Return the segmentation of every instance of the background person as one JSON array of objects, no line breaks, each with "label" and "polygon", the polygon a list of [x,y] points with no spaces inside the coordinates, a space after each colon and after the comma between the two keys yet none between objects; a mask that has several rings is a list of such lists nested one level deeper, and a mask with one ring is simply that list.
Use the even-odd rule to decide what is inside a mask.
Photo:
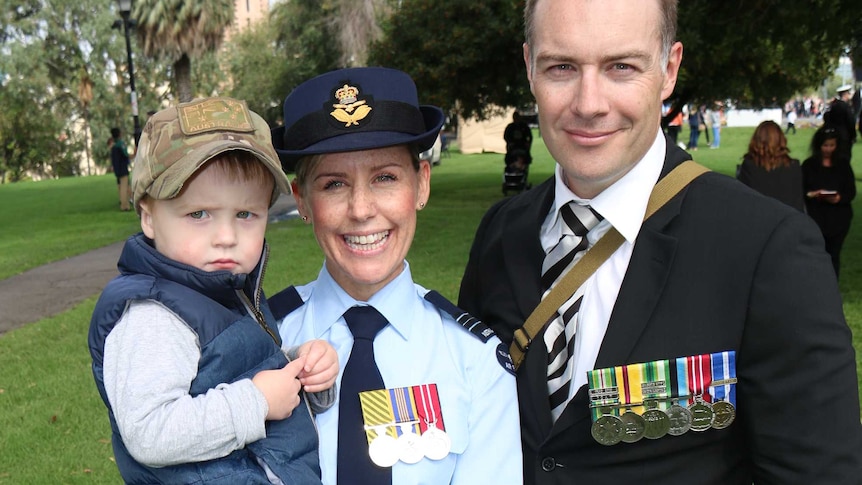
[{"label": "background person", "polygon": [[282,353],[274,319],[261,290],[268,252],[264,240],[268,209],[282,192],[291,190],[271,145],[268,124],[241,101],[228,98],[209,98],[168,108],[149,118],[142,136],[134,180],[134,200],[143,232],[127,240],[119,261],[120,275],[105,287],[92,316],[89,343],[97,387],[109,411],[114,453],[123,480],[130,483],[320,483],[316,432],[300,393],[303,387],[310,392],[325,391],[315,399],[322,410],[334,400],[333,386],[338,366],[333,348],[325,342],[313,341],[291,349],[292,363]]},{"label": "background person", "polygon": [[[406,257],[414,238],[418,211],[424,208],[430,195],[431,166],[416,155],[433,144],[444,119],[440,108],[419,105],[415,85],[407,73],[387,68],[354,68],[325,73],[298,86],[284,101],[284,127],[274,130],[273,141],[285,165],[296,169],[295,196],[302,219],[310,223],[326,259],[317,279],[306,285],[290,288],[272,298],[273,305],[288,315],[280,322],[280,332],[287,345],[313,338],[329,340],[338,352],[341,367],[338,405],[316,417],[321,439],[321,465],[325,484],[517,484],[522,483],[520,438],[515,384],[508,352],[491,331],[437,294],[414,283]],[[359,392],[377,391],[373,396],[384,396],[376,414],[361,405]],[[371,368],[361,373],[354,355]],[[406,403],[417,402],[415,416]],[[367,320],[354,315],[368,312]],[[380,326],[364,335],[376,322]]]},{"label": "background person", "polygon": [[827,110],[823,115],[824,125],[829,125],[837,131],[838,135],[838,145],[836,155],[840,158],[846,160],[852,160],[852,147],[856,140],[855,121],[855,116],[853,108],[850,104],[852,87],[850,84],[845,84],[836,89],[836,96],[830,103]]},{"label": "background person", "polygon": [[693,106],[689,115],[688,122],[690,129],[690,135],[687,149],[694,151],[697,150],[700,131],[703,124],[703,120],[700,111]]},{"label": "background person", "polygon": [[505,161],[507,166],[514,164],[520,170],[524,169],[532,162],[531,151],[531,146],[533,139],[532,131],[530,127],[521,117],[518,111],[513,112],[513,121],[507,125],[504,131],[504,139],[506,143],[506,148]]},{"label": "background person", "polygon": [[825,243],[825,248],[831,257],[836,276],[840,274],[840,254],[843,243],[849,231],[853,214],[851,201],[856,197],[855,177],[849,161],[839,155],[838,148],[840,141],[840,134],[837,129],[829,125],[824,125],[815,132],[811,142],[811,156],[802,163],[802,170],[806,209],[809,215],[816,222],[822,233]]},{"label": "background person", "polygon": [[129,167],[130,161],[127,147],[121,136],[121,131],[118,127],[111,128],[110,155],[113,171],[117,180],[119,201],[121,211],[130,211],[129,174]]},{"label": "background person", "polygon": [[785,134],[789,133],[792,129],[794,136],[796,133],[796,128],[795,124],[798,117],[795,108],[791,108],[787,113],[786,118],[787,116],[787,127],[785,131]]},{"label": "background person", "polygon": [[706,111],[712,131],[713,137],[712,143],[709,147],[715,149],[720,148],[720,137],[722,121],[721,102],[716,102],[711,110]]},{"label": "background person", "polygon": [[786,138],[777,124],[771,120],[767,120],[758,125],[753,134],[737,175],[738,180],[764,195],[774,198],[800,211],[805,211],[805,204],[803,194],[802,172],[799,161],[790,157]]},{"label": "background person", "polygon": [[[661,136],[659,107],[673,91],[682,58],[682,45],[675,41],[677,1],[579,0],[527,0],[524,55],[529,82],[536,99],[545,143],[557,164],[554,177],[531,190],[499,202],[488,211],[478,227],[461,286],[460,306],[492,327],[508,344],[554,282],[542,268],[560,241],[578,240],[573,252],[590,245],[613,227],[624,241],[563,306],[549,327],[534,337],[517,372],[526,483],[697,483],[750,485],[754,483],[855,483],[862,468],[862,447],[855,357],[837,286],[816,227],[806,215],[760,195],[731,178],[715,173],[702,174],[646,221],[641,221],[655,182],[690,157]],[[653,438],[629,443],[628,426],[602,428],[620,442],[606,446],[593,439],[593,419],[612,424],[626,409],[589,407],[606,399],[639,402],[645,394],[665,395],[656,405],[672,405],[674,392],[692,399],[692,429],[685,431],[684,412],[670,406],[680,421],[660,420],[661,408],[650,413]],[[722,413],[721,430],[713,427],[717,413],[700,403],[720,398],[708,391],[705,363],[732,350],[736,365],[719,358],[721,382],[735,369],[736,416],[732,422]],[[695,373],[671,364],[669,360],[695,356],[682,362],[697,364]],[[587,378],[590,370],[612,369],[591,385]],[[623,372],[639,362],[653,366],[637,374]],[[682,382],[657,371],[659,364],[668,373],[693,377]]]},{"label": "background person", "polygon": [[[684,117],[681,109],[669,122],[667,131],[670,139],[675,146],[677,145],[682,146],[678,140],[679,134],[682,130],[683,119]],[[671,109],[675,109],[672,106]]]}]

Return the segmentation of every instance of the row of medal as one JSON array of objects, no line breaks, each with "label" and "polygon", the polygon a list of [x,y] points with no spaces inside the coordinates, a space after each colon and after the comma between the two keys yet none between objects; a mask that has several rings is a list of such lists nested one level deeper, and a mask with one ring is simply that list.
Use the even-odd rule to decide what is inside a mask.
[{"label": "row of medal", "polygon": [[702,432],[711,429],[725,429],[732,423],[736,414],[736,376],[734,351],[720,352],[588,371],[589,392],[592,421],[591,434],[598,443],[610,446],[621,442],[634,443],[644,438],[657,439],[668,435],[678,436],[690,431]]},{"label": "row of medal", "polygon": [[423,385],[361,392],[359,396],[361,405],[365,430],[369,445],[369,455],[373,463],[381,467],[391,467],[399,461],[409,464],[414,464],[425,458],[433,460],[440,460],[446,457],[451,449],[451,440],[445,430],[436,383]]}]

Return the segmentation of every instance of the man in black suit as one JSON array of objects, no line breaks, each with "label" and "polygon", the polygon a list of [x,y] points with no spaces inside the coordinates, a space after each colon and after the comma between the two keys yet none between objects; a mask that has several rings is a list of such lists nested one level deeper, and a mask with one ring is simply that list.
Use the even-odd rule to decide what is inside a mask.
[{"label": "man in black suit", "polygon": [[[839,484],[862,483],[862,438],[854,352],[834,276],[816,226],[801,213],[751,191],[726,175],[702,174],[646,221],[642,221],[654,183],[689,157],[665,139],[660,129],[661,103],[673,92],[682,56],[682,45],[676,41],[676,0],[527,0],[524,54],[531,89],[537,100],[543,139],[557,162],[556,175],[535,189],[502,201],[488,211],[478,228],[461,287],[459,306],[486,322],[508,344],[550,287],[542,266],[580,224],[590,246],[613,226],[625,240],[589,278],[553,319],[555,337],[549,324],[533,340],[517,373],[526,483],[536,483]],[[593,438],[590,399],[587,371],[722,352],[735,352],[736,419],[721,430],[711,413],[713,428],[630,442],[600,444]]]},{"label": "man in black suit", "polygon": [[833,126],[839,132],[839,142],[836,153],[840,157],[845,160],[851,160],[852,156],[852,148],[855,143],[856,137],[856,116],[854,108],[850,105],[852,85],[847,84],[837,87],[836,97],[831,101],[827,110],[823,115],[823,119],[825,123]]}]

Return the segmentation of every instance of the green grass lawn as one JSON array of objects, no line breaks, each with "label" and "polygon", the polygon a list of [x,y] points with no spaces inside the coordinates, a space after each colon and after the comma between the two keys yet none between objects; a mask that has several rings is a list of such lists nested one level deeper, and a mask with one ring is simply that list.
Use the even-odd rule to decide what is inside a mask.
[{"label": "green grass lawn", "polygon": [[[95,303],[95,296],[66,312],[0,336],[0,484],[37,483],[117,483],[121,481],[112,458],[107,414],[93,384],[86,342],[90,315]],[[8,277],[27,269],[124,239],[139,228],[135,213],[121,213],[118,209],[114,176],[102,176],[0,185],[0,278]],[[454,300],[476,226],[485,210],[502,196],[502,154],[462,155],[454,152],[432,171],[432,195],[427,208],[420,213],[417,234],[409,256],[415,280]],[[323,259],[310,227],[295,219],[271,225],[267,237],[273,249],[265,288],[270,294],[289,284],[307,282],[316,276]],[[846,317],[853,331],[857,355],[862,349],[862,226],[857,220],[844,247],[841,287]],[[735,128],[722,131],[722,148],[708,151],[703,135],[694,159],[717,171],[732,175],[746,148],[753,128]],[[535,184],[553,174],[553,163],[539,137],[534,142],[534,161],[529,178]],[[812,129],[801,129],[789,137],[793,155],[801,160],[807,156]],[[858,144],[854,166],[857,174],[862,174],[862,144]],[[857,214],[862,214],[862,195],[855,202]],[[688,141],[687,127],[679,138]]]}]

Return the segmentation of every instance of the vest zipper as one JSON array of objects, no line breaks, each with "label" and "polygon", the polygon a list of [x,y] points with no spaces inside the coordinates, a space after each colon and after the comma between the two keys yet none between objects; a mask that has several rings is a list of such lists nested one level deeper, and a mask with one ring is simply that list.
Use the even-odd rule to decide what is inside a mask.
[{"label": "vest zipper", "polygon": [[280,339],[275,333],[267,324],[264,315],[259,309],[262,290],[262,282],[268,261],[268,250],[265,246],[262,256],[263,260],[258,278],[255,283],[254,296],[254,302],[250,301],[248,297],[242,289],[236,291],[247,310],[253,315],[259,324],[280,347],[281,344]]}]

